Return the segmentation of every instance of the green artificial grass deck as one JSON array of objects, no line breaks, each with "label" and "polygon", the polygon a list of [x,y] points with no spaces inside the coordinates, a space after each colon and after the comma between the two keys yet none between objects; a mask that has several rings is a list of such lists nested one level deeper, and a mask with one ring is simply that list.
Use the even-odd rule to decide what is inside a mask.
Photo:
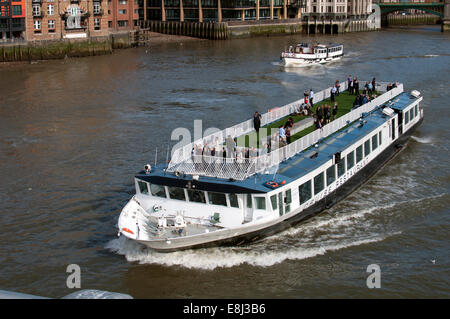
[{"label": "green artificial grass deck", "polygon": [[[335,100],[338,104],[338,108],[337,117],[338,118],[346,114],[352,109],[354,101],[355,101],[356,95],[350,95],[347,90],[335,96]],[[256,132],[252,132],[237,138],[237,145],[249,147],[251,141],[252,146],[259,148],[261,146],[255,144],[260,142],[260,137]],[[280,125],[284,125],[289,117],[292,117],[294,124],[306,118],[308,116],[292,114],[287,116],[286,116],[281,119],[263,126],[262,128],[271,129],[278,129]],[[311,125],[311,126],[291,136],[291,143],[300,138],[307,135],[315,130],[315,125]],[[315,114],[318,107],[327,104],[331,106],[335,103],[329,98],[325,100],[314,104],[312,111]],[[261,137],[266,137],[269,130],[260,130],[264,133]],[[374,92],[373,94],[379,95],[379,92]],[[360,93],[362,92],[360,89]]]}]

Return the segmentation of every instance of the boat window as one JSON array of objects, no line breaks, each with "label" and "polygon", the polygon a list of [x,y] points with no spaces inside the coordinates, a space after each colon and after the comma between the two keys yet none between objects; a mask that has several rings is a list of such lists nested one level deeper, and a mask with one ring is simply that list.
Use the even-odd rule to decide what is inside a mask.
[{"label": "boat window", "polygon": [[254,197],[255,203],[255,209],[259,209],[264,210],[266,209],[266,199],[267,198],[258,196],[257,198],[256,196]]},{"label": "boat window", "polygon": [[353,167],[355,163],[354,158],[354,151],[353,151],[347,155],[347,168],[348,170],[352,168]]},{"label": "boat window", "polygon": [[410,110],[410,119],[411,121],[414,117],[414,115],[413,111],[414,111],[412,107]]},{"label": "boat window", "polygon": [[277,195],[272,195],[270,198],[273,211],[274,210],[278,209],[277,208]]},{"label": "boat window", "polygon": [[183,201],[186,200],[184,190],[183,188],[175,187],[168,187],[168,190],[170,199],[183,200]]},{"label": "boat window", "polygon": [[382,131],[380,131],[379,134],[379,145],[383,144],[382,143]]},{"label": "boat window", "polygon": [[363,156],[363,147],[361,144],[356,150],[356,162],[358,163],[362,160]]},{"label": "boat window", "polygon": [[239,208],[238,199],[236,194],[229,194],[228,197],[229,195],[230,206],[232,207]]},{"label": "boat window", "polygon": [[139,190],[141,194],[145,194],[147,195],[149,194],[148,189],[147,183],[142,181],[138,181]]},{"label": "boat window", "polygon": [[286,204],[290,204],[292,201],[291,193],[291,189],[287,190],[286,190],[285,194],[286,198]]},{"label": "boat window", "polygon": [[210,205],[211,204],[225,206],[227,206],[226,198],[225,194],[222,193],[208,192],[208,197]]},{"label": "boat window", "polygon": [[404,116],[405,114],[405,125],[409,123],[409,112],[405,112]]},{"label": "boat window", "polygon": [[154,196],[166,198],[166,194],[165,191],[164,186],[155,184],[150,184],[150,190],[152,195]]},{"label": "boat window", "polygon": [[377,134],[373,136],[372,139],[372,150],[374,150],[378,147],[378,143]]},{"label": "boat window", "polygon": [[365,156],[368,156],[369,155],[371,151],[370,146],[370,139],[368,139],[364,144],[364,152]]},{"label": "boat window", "polygon": [[415,108],[415,117],[417,117],[418,113],[418,106],[416,103]]},{"label": "boat window", "polygon": [[323,172],[319,174],[314,178],[314,193],[315,195],[321,192],[324,188],[324,172]]},{"label": "boat window", "polygon": [[206,197],[204,191],[194,190],[187,190],[188,194],[189,201],[191,202],[206,203]]},{"label": "boat window", "polygon": [[304,203],[312,197],[311,188],[311,180],[310,180],[305,183],[299,186],[299,190],[300,204],[302,204]]},{"label": "boat window", "polygon": [[251,194],[247,194],[247,208],[252,208],[252,199]]},{"label": "boat window", "polygon": [[346,157],[342,158],[340,162],[337,164],[338,176],[339,177],[341,177],[345,172],[345,158]]},{"label": "boat window", "polygon": [[334,182],[336,178],[335,164],[334,166],[329,167],[326,172],[327,178],[327,186],[328,186]]}]

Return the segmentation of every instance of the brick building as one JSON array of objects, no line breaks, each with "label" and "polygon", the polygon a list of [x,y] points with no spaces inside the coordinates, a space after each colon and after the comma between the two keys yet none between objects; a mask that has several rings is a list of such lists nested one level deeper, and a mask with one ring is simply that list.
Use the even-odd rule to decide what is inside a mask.
[{"label": "brick building", "polygon": [[139,24],[139,10],[142,0],[108,0],[108,28],[112,31],[128,30],[133,29]]},{"label": "brick building", "polygon": [[26,39],[30,41],[41,40],[53,40],[71,38],[85,38],[109,35],[108,28],[107,0],[29,0],[27,3],[26,26]]},{"label": "brick building", "polygon": [[25,30],[25,0],[0,0],[0,41],[6,41],[10,39],[23,39]]}]

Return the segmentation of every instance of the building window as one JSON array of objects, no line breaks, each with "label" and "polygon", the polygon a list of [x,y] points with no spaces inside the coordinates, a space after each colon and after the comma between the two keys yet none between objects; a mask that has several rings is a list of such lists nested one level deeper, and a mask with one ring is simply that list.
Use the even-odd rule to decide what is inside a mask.
[{"label": "building window", "polygon": [[119,14],[126,14],[126,9],[119,9]]},{"label": "building window", "polygon": [[324,188],[324,172],[323,172],[319,174],[314,178],[314,193],[315,195],[321,192]]},{"label": "building window", "polygon": [[18,15],[22,15],[22,6],[18,5],[13,5],[12,8],[12,14],[16,16]]},{"label": "building window", "polygon": [[100,19],[98,18],[94,18],[94,29],[96,30],[100,30]]},{"label": "building window", "polygon": [[40,16],[41,14],[41,8],[39,4],[33,4],[33,8],[32,6],[33,12],[33,16]]},{"label": "building window", "polygon": [[101,7],[100,2],[94,2],[93,5],[93,13],[96,14],[100,14],[101,12]]},{"label": "building window", "polygon": [[48,20],[48,28],[50,33],[54,33],[55,31],[55,20]]},{"label": "building window", "polygon": [[35,32],[38,32],[39,33],[41,29],[41,21],[39,20],[35,20],[34,23],[34,28]]},{"label": "building window", "polygon": [[327,180],[327,186],[328,186],[334,182],[336,178],[335,165],[334,165],[330,167],[329,167],[326,172]]},{"label": "building window", "polygon": [[309,180],[309,181],[299,186],[299,194],[300,204],[302,204],[304,203],[312,197],[311,180]]},{"label": "building window", "polygon": [[127,21],[125,20],[120,20],[122,21],[118,21],[118,26],[121,27],[126,27],[127,25]]},{"label": "building window", "polygon": [[48,15],[53,15],[54,13],[54,6],[55,5],[49,4],[47,8],[47,11]]},{"label": "building window", "polygon": [[193,190],[187,190],[188,196],[190,202],[205,203],[206,203],[206,197],[204,192],[203,191]]},{"label": "building window", "polygon": [[122,5],[126,5],[127,4],[127,0],[119,0],[119,4]]}]

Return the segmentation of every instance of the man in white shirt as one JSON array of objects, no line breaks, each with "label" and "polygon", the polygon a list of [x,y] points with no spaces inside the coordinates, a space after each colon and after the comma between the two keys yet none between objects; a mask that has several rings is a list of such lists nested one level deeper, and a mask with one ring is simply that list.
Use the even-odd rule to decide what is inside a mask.
[{"label": "man in white shirt", "polygon": [[314,105],[313,103],[314,93],[312,89],[310,89],[309,96],[309,100],[311,107],[311,109]]}]

